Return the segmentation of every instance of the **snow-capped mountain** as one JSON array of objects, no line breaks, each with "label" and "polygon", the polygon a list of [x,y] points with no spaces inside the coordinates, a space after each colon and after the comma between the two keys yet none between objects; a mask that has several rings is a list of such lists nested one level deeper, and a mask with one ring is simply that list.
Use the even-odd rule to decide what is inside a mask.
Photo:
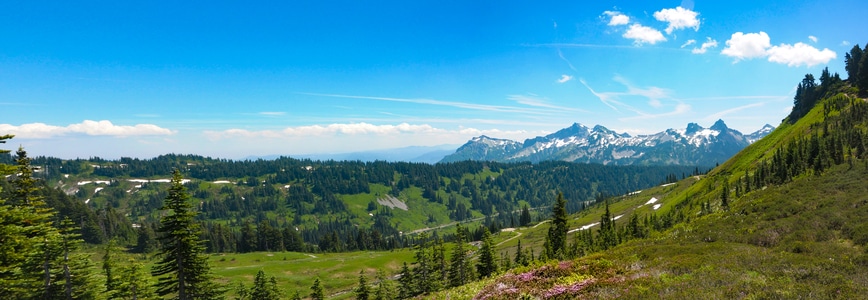
[{"label": "snow-capped mountain", "polygon": [[748,139],[749,143],[753,143],[772,132],[775,128],[774,126],[767,124],[766,124],[759,130],[745,136]]},{"label": "snow-capped mountain", "polygon": [[695,123],[689,123],[685,129],[669,129],[655,134],[634,136],[624,133],[618,133],[600,125],[590,128],[577,123],[549,135],[528,139],[522,143],[510,140],[498,139],[482,136],[474,138],[462,146],[454,153],[445,157],[441,162],[451,162],[465,160],[476,160],[509,162],[514,161],[527,161],[536,162],[548,160],[558,160],[587,163],[595,163],[617,165],[688,165],[711,166],[724,161],[748,145],[771,132],[775,128],[767,125],[758,131],[747,136],[736,130],[728,128],[721,119],[709,128],[705,128]]}]

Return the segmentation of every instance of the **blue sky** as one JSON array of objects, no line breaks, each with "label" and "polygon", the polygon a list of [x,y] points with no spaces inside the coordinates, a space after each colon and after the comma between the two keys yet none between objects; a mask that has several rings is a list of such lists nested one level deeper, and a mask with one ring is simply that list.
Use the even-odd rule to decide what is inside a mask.
[{"label": "blue sky", "polygon": [[777,125],[790,109],[795,86],[807,72],[817,74],[825,67],[842,74],[844,55],[854,45],[868,42],[863,23],[868,6],[864,1],[562,1],[286,1],[243,4],[217,1],[79,2],[8,1],[0,4],[0,132],[18,135],[5,149],[23,145],[33,155],[71,157],[151,157],[166,153],[189,153],[228,158],[275,154],[338,153],[419,145],[460,144],[479,134],[516,140],[547,134],[576,122],[590,126],[598,124],[629,134],[651,133],[695,122],[707,127],[720,118],[733,128],[749,133],[768,123]]}]

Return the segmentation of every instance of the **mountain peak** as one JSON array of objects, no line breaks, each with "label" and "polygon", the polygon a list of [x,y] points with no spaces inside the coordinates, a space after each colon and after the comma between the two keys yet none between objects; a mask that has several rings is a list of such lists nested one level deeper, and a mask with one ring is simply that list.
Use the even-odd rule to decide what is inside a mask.
[{"label": "mountain peak", "polygon": [[692,122],[688,124],[686,129],[685,134],[690,135],[694,134],[695,133],[704,129],[703,127],[696,123],[692,123]]},{"label": "mountain peak", "polygon": [[710,129],[720,131],[722,132],[728,129],[728,127],[727,126],[721,118],[714,123]]}]

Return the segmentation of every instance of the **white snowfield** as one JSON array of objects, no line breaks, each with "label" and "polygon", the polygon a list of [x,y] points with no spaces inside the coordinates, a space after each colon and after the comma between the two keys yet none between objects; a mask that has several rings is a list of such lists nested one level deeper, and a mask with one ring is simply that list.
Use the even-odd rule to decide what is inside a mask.
[{"label": "white snowfield", "polygon": [[216,184],[231,184],[232,182],[225,180],[217,180],[219,181],[214,181],[211,183]]},{"label": "white snowfield", "polygon": [[658,200],[657,198],[653,197],[651,199],[644,204],[645,205],[653,204],[657,202]]},{"label": "white snowfield", "polygon": [[106,185],[110,184],[110,181],[102,181],[96,180],[98,181],[82,181],[77,183],[77,185],[81,186],[83,185],[92,184],[90,183],[97,184],[106,184]]}]

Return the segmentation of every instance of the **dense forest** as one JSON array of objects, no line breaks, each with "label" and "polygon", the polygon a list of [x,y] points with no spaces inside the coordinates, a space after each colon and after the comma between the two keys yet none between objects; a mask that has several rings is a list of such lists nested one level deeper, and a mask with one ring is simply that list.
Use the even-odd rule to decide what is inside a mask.
[{"label": "dense forest", "polygon": [[[282,250],[310,252],[395,249],[413,244],[412,237],[402,232],[455,222],[478,220],[492,231],[529,223],[531,215],[545,215],[556,193],[561,192],[570,200],[567,209],[573,213],[608,195],[619,195],[701,173],[700,167],[652,167],[626,166],[618,167],[560,162],[525,163],[463,162],[440,164],[344,161],[312,161],[283,157],[273,160],[237,161],[213,159],[199,156],[172,154],[149,159],[132,159],[106,160],[98,158],[70,160],[40,157],[31,160],[39,169],[35,176],[54,188],[45,188],[46,198],[57,203],[61,213],[82,221],[84,240],[95,245],[113,238],[137,251],[147,252],[157,247],[155,231],[162,200],[166,197],[165,180],[173,170],[180,170],[185,176],[185,185],[190,191],[200,213],[197,218],[205,229],[208,252],[241,252]],[[383,199],[394,199],[408,206],[405,210],[384,205]],[[482,230],[475,230],[469,236],[475,240],[481,239]],[[417,208],[426,212],[413,212]]]}]

